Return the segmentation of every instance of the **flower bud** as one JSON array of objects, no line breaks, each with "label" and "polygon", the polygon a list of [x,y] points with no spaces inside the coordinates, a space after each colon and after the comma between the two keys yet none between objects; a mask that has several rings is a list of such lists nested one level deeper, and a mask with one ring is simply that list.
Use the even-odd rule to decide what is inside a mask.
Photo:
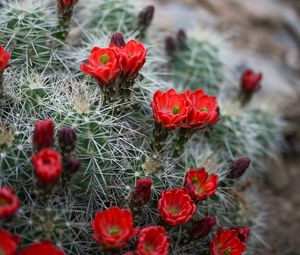
[{"label": "flower bud", "polygon": [[240,240],[241,242],[246,243],[247,243],[250,232],[250,228],[242,226],[238,227],[231,228],[233,229],[231,230],[236,230],[238,232],[238,236],[237,236]]},{"label": "flower bud", "polygon": [[253,70],[249,69],[248,69],[242,74],[241,79],[241,87],[242,91],[246,94],[251,94],[258,90],[261,86],[261,82],[263,77],[262,74],[263,73],[255,73]]},{"label": "flower bud", "polygon": [[5,68],[6,69],[9,66],[10,54],[7,50],[6,52],[2,45],[0,45],[0,72],[3,72]]},{"label": "flower bud", "polygon": [[243,157],[233,162],[231,166],[230,171],[229,177],[235,179],[236,179],[242,176],[248,168],[251,162],[250,158],[248,157]]},{"label": "flower bud", "polygon": [[209,234],[216,223],[216,218],[212,216],[207,216],[209,217],[205,217],[198,221],[194,223],[193,224],[190,231],[190,237],[195,240],[196,239],[200,239],[204,238]]},{"label": "flower bud", "polygon": [[180,29],[177,34],[177,41],[180,48],[185,48],[186,46],[187,37],[186,32],[182,29]]},{"label": "flower bud", "polygon": [[132,193],[131,201],[134,205],[139,206],[141,206],[145,204],[150,200],[151,192],[152,181],[150,177],[146,178],[137,180],[136,186]]},{"label": "flower bud", "polygon": [[33,136],[33,144],[39,149],[41,149],[45,147],[52,147],[54,142],[54,125],[52,121],[53,120],[48,120],[44,121],[39,121],[35,123],[35,128]]},{"label": "flower bud", "polygon": [[[20,202],[17,196],[16,195],[14,190],[8,187],[4,187],[0,188],[0,219],[6,217],[11,217],[17,212],[20,207]],[[0,252],[1,250],[1,244],[0,246]]]},{"label": "flower bud", "polygon": [[69,158],[68,158],[64,164],[64,170],[67,175],[72,176],[78,172],[80,168],[81,164],[80,160],[72,156]]},{"label": "flower bud", "polygon": [[139,26],[144,27],[149,27],[152,21],[154,16],[155,9],[156,8],[152,5],[145,7],[140,13],[138,17],[138,22]]},{"label": "flower bud", "polygon": [[73,128],[61,128],[59,132],[59,145],[62,150],[62,151],[67,152],[73,151],[75,149],[77,137],[75,132]]},{"label": "flower bud", "polygon": [[67,7],[75,5],[79,0],[58,0],[58,4],[63,7]]},{"label": "flower bud", "polygon": [[124,47],[126,44],[124,38],[124,37],[121,33],[117,32],[116,32],[112,35],[111,40],[111,44],[113,44],[115,46],[120,47]]},{"label": "flower bud", "polygon": [[165,47],[166,51],[169,55],[173,55],[175,53],[176,49],[177,48],[175,39],[171,36],[167,36],[165,40]]}]

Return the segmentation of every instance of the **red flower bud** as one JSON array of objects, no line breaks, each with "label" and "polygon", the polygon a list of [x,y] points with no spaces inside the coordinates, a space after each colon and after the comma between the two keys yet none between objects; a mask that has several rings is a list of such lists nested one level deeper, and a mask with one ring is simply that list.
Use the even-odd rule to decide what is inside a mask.
[{"label": "red flower bud", "polygon": [[242,255],[245,250],[246,246],[245,243],[241,242],[239,238],[238,237],[238,232],[235,230],[230,230],[232,229],[225,230],[221,228],[219,228],[217,233],[210,245],[210,249],[211,255],[221,255],[219,254],[226,255]]},{"label": "red flower bud", "polygon": [[64,169],[65,173],[71,176],[72,176],[78,172],[80,168],[81,164],[80,160],[76,159],[75,157],[71,156],[72,157],[68,158],[64,164]]},{"label": "red flower bud", "polygon": [[147,51],[142,43],[140,43],[134,40],[130,40],[123,48],[118,48],[118,53],[119,53],[121,69],[122,69],[124,75],[128,76],[130,78],[134,78],[138,73],[145,63],[146,59]]},{"label": "red flower bud", "polygon": [[150,25],[152,21],[154,16],[155,8],[153,5],[151,5],[146,7],[139,13],[138,20],[139,26],[146,27],[150,26]]},{"label": "red flower bud", "polygon": [[177,34],[177,41],[180,48],[182,48],[186,47],[187,36],[185,31],[182,29],[180,29]]},{"label": "red flower bud", "polygon": [[184,224],[190,221],[194,214],[196,210],[196,206],[193,202],[191,198],[185,189],[173,189],[162,192],[161,196],[158,202],[158,209],[161,219],[171,226],[175,226],[179,224]]},{"label": "red flower bud", "polygon": [[186,127],[190,127],[203,128],[207,126],[215,123],[219,120],[218,107],[217,100],[215,96],[210,96],[204,93],[203,89],[199,89],[193,92],[187,91],[186,93],[186,97],[190,100],[191,104],[191,109],[189,113],[188,118],[185,124],[183,125]]},{"label": "red flower bud", "polygon": [[91,54],[88,59],[86,63],[81,64],[81,69],[84,73],[93,77],[103,86],[107,85],[113,82],[120,75],[121,71],[119,60],[116,50],[109,48],[102,48],[94,47],[91,52]]},{"label": "red flower bud", "polygon": [[215,217],[211,217],[207,216],[209,217],[205,217],[198,221],[194,223],[193,224],[190,231],[190,237],[194,240],[198,239],[202,239],[206,237],[211,231],[214,226],[215,226],[216,222],[216,218]]},{"label": "red flower bud", "polygon": [[20,207],[20,202],[18,198],[15,194],[15,192],[13,189],[6,187],[2,187],[4,188],[0,188],[0,218],[8,217],[12,217],[17,211]]},{"label": "red flower bud", "polygon": [[16,235],[14,235],[7,231],[3,229],[1,229],[0,232],[0,254],[3,255],[15,255],[18,247],[21,241],[19,237]]},{"label": "red flower bud", "polygon": [[169,253],[170,240],[168,236],[166,236],[166,233],[164,228],[160,226],[152,226],[144,228],[140,231],[137,243],[137,245],[135,253],[137,255],[168,255]]},{"label": "red flower bud", "polygon": [[71,6],[76,4],[79,0],[58,0],[58,3],[60,6],[67,7]]},{"label": "red flower bud", "polygon": [[216,193],[218,185],[218,175],[214,174],[209,175],[205,169],[201,168],[202,169],[192,169],[187,172],[185,178],[185,182],[184,186],[188,191],[191,197],[196,200],[204,200],[213,195]]},{"label": "red flower bud", "polygon": [[20,251],[18,255],[50,255],[48,254],[55,255],[64,255],[65,253],[61,250],[52,245],[53,244],[49,241],[44,241],[36,243],[30,245],[30,246],[24,248]]},{"label": "red flower bud", "polygon": [[247,94],[251,94],[260,88],[262,79],[263,77],[262,73],[254,73],[253,70],[249,69],[248,69],[242,74],[241,79],[241,87],[243,91]]},{"label": "red flower bud", "polygon": [[0,72],[4,72],[2,71],[7,68],[9,63],[10,57],[10,53],[4,49],[2,45],[0,45]]},{"label": "red flower bud", "polygon": [[48,120],[44,121],[39,121],[35,123],[35,128],[33,136],[33,144],[39,149],[41,149],[45,147],[52,147],[54,143],[54,125],[51,119]]},{"label": "red flower bud", "polygon": [[175,39],[171,36],[167,36],[165,40],[165,47],[166,51],[169,55],[173,55],[176,51],[176,47],[177,48]]},{"label": "red flower bud", "polygon": [[145,204],[149,201],[151,195],[151,191],[152,181],[150,177],[146,178],[137,180],[136,186],[133,192],[132,193],[131,201],[134,205],[139,206],[141,206]]},{"label": "red flower bud", "polygon": [[112,35],[111,40],[111,46],[122,47],[123,47],[127,44],[126,43],[124,39],[124,37],[121,33],[117,32],[116,32]]},{"label": "red flower bud", "polygon": [[250,228],[241,226],[242,227],[236,227],[232,228],[232,230],[236,230],[238,233],[238,238],[239,238],[241,242],[246,243],[247,243],[250,232]]},{"label": "red flower bud", "polygon": [[62,168],[61,157],[60,153],[56,151],[49,148],[44,148],[44,149],[35,155],[34,155],[32,159],[34,167],[36,177],[41,183],[48,184],[53,184],[58,181],[62,173]]},{"label": "red flower bud", "polygon": [[190,104],[187,99],[185,94],[179,94],[173,89],[171,89],[166,92],[157,91],[153,96],[152,107],[154,117],[155,121],[164,127],[164,128],[171,129],[179,127],[182,122],[185,121],[189,113],[190,108]]},{"label": "red flower bud", "polygon": [[75,148],[77,137],[75,132],[74,129],[70,128],[63,128],[59,130],[59,145],[62,150],[62,151],[66,152],[70,152],[74,150]]},{"label": "red flower bud", "polygon": [[230,169],[229,177],[232,178],[236,179],[242,176],[248,168],[250,165],[251,161],[249,157],[243,157],[233,162]]},{"label": "red flower bud", "polygon": [[133,220],[131,211],[124,209],[124,210],[117,207],[112,207],[104,211],[101,211],[97,213],[95,218],[91,225],[95,233],[93,237],[95,241],[96,241],[102,244],[105,250],[121,248],[125,247],[130,239],[135,236],[138,231],[138,228],[133,228]]}]

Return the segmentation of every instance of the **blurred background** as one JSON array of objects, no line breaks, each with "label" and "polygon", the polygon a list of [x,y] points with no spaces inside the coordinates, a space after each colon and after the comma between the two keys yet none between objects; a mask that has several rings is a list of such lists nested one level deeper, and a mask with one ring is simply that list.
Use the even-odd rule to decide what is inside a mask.
[{"label": "blurred background", "polygon": [[286,121],[285,136],[287,143],[268,164],[268,172],[260,186],[261,199],[268,214],[266,218],[266,235],[259,250],[259,254],[270,255],[296,255],[300,254],[300,164],[300,108],[298,103],[300,95],[300,1],[296,0],[182,0],[153,0],[148,2],[156,4],[156,11],[155,23],[160,29],[175,32],[179,29],[183,29],[188,32],[195,29],[199,33],[207,33],[207,31],[215,31],[228,47],[231,55],[238,59],[241,65],[248,66],[257,71],[262,71],[264,75],[263,88],[256,99],[256,103],[263,104],[281,116]]}]

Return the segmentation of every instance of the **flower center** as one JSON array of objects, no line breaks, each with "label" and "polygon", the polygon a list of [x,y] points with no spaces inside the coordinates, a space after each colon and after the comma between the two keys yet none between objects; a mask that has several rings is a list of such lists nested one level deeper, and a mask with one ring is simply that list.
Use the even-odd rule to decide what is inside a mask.
[{"label": "flower center", "polygon": [[108,232],[110,233],[108,234],[115,235],[116,235],[120,233],[120,228],[118,226],[115,226],[111,227],[111,228]]},{"label": "flower center", "polygon": [[0,255],[5,255],[5,251],[1,248],[0,249]]},{"label": "flower center", "polygon": [[192,178],[192,183],[197,183],[198,182],[198,178],[197,177],[193,177],[195,178]]},{"label": "flower center", "polygon": [[169,213],[174,214],[179,214],[181,210],[174,206],[173,206],[169,209]]},{"label": "flower center", "polygon": [[108,54],[104,54],[99,58],[101,59],[99,59],[101,63],[105,65],[109,60],[109,55]]},{"label": "flower center", "polygon": [[230,255],[232,251],[230,248],[228,249],[224,252],[224,255]]},{"label": "flower center", "polygon": [[153,253],[155,250],[153,246],[151,245],[145,245],[145,251],[148,253]]},{"label": "flower center", "polygon": [[181,108],[177,105],[173,106],[173,110],[172,108],[173,114],[178,114],[180,109]]},{"label": "flower center", "polygon": [[203,107],[199,110],[202,112],[208,112],[208,108],[204,107]]},{"label": "flower center", "polygon": [[[8,204],[7,200],[6,200],[2,198],[0,198],[0,207],[3,206],[7,205]],[[0,251],[1,251],[1,250],[0,249]],[[1,255],[1,252],[0,254]]]},{"label": "flower center", "polygon": [[49,158],[44,158],[42,159],[43,163],[43,164],[48,165],[52,164],[51,163],[51,160],[47,159]]}]

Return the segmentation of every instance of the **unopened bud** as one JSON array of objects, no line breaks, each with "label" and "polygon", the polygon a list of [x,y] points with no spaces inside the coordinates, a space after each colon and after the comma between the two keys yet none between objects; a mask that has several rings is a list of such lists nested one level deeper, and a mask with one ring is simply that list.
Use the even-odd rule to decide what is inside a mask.
[{"label": "unopened bud", "polygon": [[80,168],[81,165],[80,160],[79,160],[73,156],[69,158],[65,161],[64,166],[64,170],[67,175],[72,176],[78,172]]},{"label": "unopened bud", "polygon": [[77,137],[75,132],[74,129],[70,128],[62,128],[59,132],[59,145],[63,152],[70,152],[74,150],[75,149]]},{"label": "unopened bud", "polygon": [[216,222],[216,218],[212,216],[207,216],[198,221],[193,224],[190,231],[190,235],[193,240],[205,238],[211,231],[214,226],[215,226]]},{"label": "unopened bud", "polygon": [[149,27],[152,21],[154,16],[155,8],[153,5],[151,5],[146,7],[139,13],[138,20],[139,26],[144,27]]},{"label": "unopened bud", "polygon": [[185,48],[186,46],[187,37],[186,32],[182,29],[180,29],[177,34],[177,41],[180,48]]},{"label": "unopened bud", "polygon": [[167,36],[165,40],[165,47],[166,51],[169,55],[173,55],[175,53],[176,49],[177,48],[175,39],[171,36]]},{"label": "unopened bud", "polygon": [[124,47],[126,43],[125,42],[124,37],[121,33],[117,32],[116,32],[112,35],[111,40],[111,44],[112,44],[118,47]]},{"label": "unopened bud", "polygon": [[248,168],[250,165],[251,161],[249,157],[243,157],[233,162],[231,166],[230,171],[229,177],[235,179],[236,179],[242,176]]},{"label": "unopened bud", "polygon": [[247,243],[250,232],[250,228],[249,227],[239,226],[241,227],[236,227],[232,228],[232,230],[236,230],[238,233],[238,238],[239,238],[241,242],[246,243]]},{"label": "unopened bud", "polygon": [[131,200],[132,203],[136,206],[141,206],[145,204],[150,200],[151,192],[152,181],[150,177],[146,178],[137,180],[136,186],[132,193]]}]

